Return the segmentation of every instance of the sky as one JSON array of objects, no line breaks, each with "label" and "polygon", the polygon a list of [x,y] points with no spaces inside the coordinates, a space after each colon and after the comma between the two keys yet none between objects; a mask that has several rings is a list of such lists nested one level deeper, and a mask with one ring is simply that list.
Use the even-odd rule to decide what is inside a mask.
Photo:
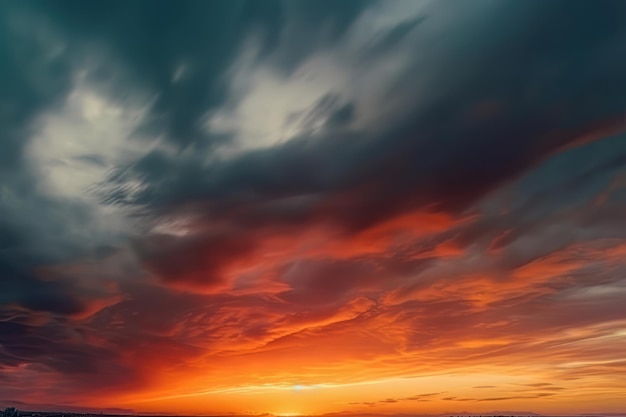
[{"label": "sky", "polygon": [[512,410],[551,414],[626,412],[626,2],[619,0],[212,0],[5,0],[0,3],[0,405],[31,409],[82,409],[145,413],[276,415],[433,414],[466,411]]}]

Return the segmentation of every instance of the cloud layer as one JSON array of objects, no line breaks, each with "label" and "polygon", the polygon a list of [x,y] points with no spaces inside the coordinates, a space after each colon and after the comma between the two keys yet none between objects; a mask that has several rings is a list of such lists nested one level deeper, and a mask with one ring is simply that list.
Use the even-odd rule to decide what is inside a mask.
[{"label": "cloud layer", "polygon": [[58,2],[8,1],[0,5],[2,95],[0,108],[0,396],[27,404],[133,408],[140,411],[267,413],[384,412],[444,412],[466,401],[475,410],[532,408],[540,412],[619,411],[624,385],[625,264],[626,84],[621,81],[626,65],[625,5],[618,0],[589,1],[302,1],[114,1],[98,4],[67,0]]}]

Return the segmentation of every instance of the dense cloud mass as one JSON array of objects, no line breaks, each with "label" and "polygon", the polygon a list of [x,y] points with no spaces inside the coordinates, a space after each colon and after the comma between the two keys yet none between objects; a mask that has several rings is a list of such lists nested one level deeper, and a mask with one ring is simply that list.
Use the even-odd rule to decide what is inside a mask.
[{"label": "dense cloud mass", "polygon": [[[263,390],[319,387],[316,392],[429,376],[437,387],[418,394],[394,382],[395,393],[338,394],[331,406],[318,408],[319,397],[300,399],[308,413],[413,411],[416,403],[428,412],[444,412],[466,402],[477,410],[528,404],[543,412],[618,411],[626,382],[623,355],[626,284],[626,82],[626,3],[619,0],[396,0],[210,1],[114,0],[105,2],[9,0],[0,3],[0,403],[62,407],[121,407],[143,411],[279,413],[254,396]],[[471,375],[502,375],[501,380],[461,378]],[[457,374],[455,384],[436,379]],[[237,396],[252,401],[243,409]]]}]

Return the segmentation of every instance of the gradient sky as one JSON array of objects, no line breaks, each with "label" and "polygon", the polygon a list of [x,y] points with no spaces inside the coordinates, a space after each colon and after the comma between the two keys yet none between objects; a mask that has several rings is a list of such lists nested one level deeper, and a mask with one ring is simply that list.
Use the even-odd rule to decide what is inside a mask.
[{"label": "gradient sky", "polygon": [[554,414],[626,412],[626,0],[300,0],[170,0],[2,0],[0,8],[0,403],[26,409],[119,408],[142,412],[263,414],[388,414],[502,410],[520,410]]}]

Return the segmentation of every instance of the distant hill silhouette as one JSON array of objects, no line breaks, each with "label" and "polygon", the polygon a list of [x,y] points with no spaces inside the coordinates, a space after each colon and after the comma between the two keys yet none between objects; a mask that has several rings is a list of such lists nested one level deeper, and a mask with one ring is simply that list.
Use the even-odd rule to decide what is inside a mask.
[{"label": "distant hill silhouette", "polygon": [[456,415],[487,416],[540,416],[542,415],[533,412],[527,411],[494,411],[474,412],[463,411],[459,412],[452,412],[442,413],[439,415],[445,415],[452,416]]},{"label": "distant hill silhouette", "polygon": [[129,415],[134,414],[134,410],[121,408],[95,408],[75,406],[54,404],[48,404],[28,403],[20,401],[4,399],[0,399],[0,410],[9,407],[14,407],[24,412],[57,412],[76,413],[99,414],[101,413],[106,414]]}]

